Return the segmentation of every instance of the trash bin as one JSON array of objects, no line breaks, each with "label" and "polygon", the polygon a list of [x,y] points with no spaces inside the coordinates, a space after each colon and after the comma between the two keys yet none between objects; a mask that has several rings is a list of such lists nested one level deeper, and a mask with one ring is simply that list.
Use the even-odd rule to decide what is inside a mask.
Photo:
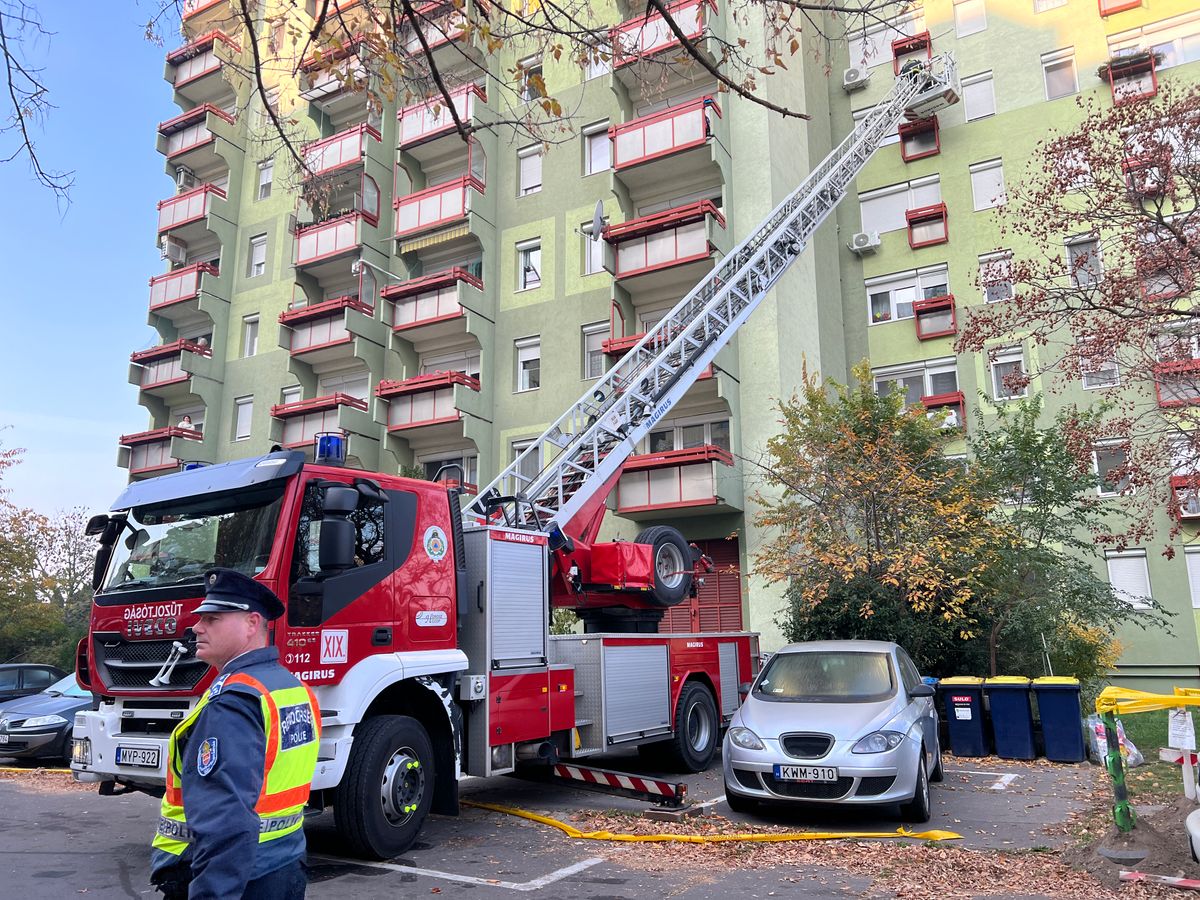
[{"label": "trash bin", "polygon": [[1083,734],[1079,679],[1068,677],[1042,677],[1033,680],[1032,687],[1037,700],[1045,747],[1045,756],[1049,761],[1078,762],[1086,760],[1086,751]]},{"label": "trash bin", "polygon": [[988,754],[983,722],[983,679],[969,676],[957,676],[943,679],[938,683],[938,690],[942,696],[949,736],[950,751],[957,757],[982,757]]},{"label": "trash bin", "polygon": [[1028,760],[1036,759],[1029,678],[1016,676],[1000,676],[986,679],[985,684],[989,702],[996,754],[1002,758]]}]

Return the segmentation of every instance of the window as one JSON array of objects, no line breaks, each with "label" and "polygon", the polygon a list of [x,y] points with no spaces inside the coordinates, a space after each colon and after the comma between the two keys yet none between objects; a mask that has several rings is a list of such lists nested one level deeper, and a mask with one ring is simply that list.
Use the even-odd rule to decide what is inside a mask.
[{"label": "window", "polygon": [[1107,551],[1105,555],[1108,569],[1109,580],[1115,594],[1135,609],[1146,609],[1151,607],[1151,590],[1145,550],[1130,550],[1120,552]]},{"label": "window", "polygon": [[259,323],[259,316],[257,314],[243,317],[241,355],[242,359],[256,354],[257,350]]},{"label": "window", "polygon": [[524,101],[531,102],[537,100],[545,95],[545,86],[543,78],[543,70],[542,57],[538,55],[521,61],[519,67],[521,86],[521,96]]},{"label": "window", "polygon": [[849,64],[854,67],[871,68],[892,61],[891,45],[893,41],[925,32],[925,22],[922,10],[917,10],[886,22],[873,25],[852,36],[849,43]]},{"label": "window", "polygon": [[865,282],[871,323],[879,323],[914,317],[913,304],[915,300],[946,296],[949,292],[947,267],[943,264],[929,268],[873,278]]},{"label": "window", "polygon": [[730,424],[728,419],[722,419],[707,421],[692,418],[664,422],[648,435],[646,444],[648,453],[660,453],[709,446],[715,446],[731,452],[730,433]]},{"label": "window", "polygon": [[992,72],[988,71],[962,79],[963,101],[966,121],[973,121],[994,115],[996,111],[994,91],[994,84]]},{"label": "window", "polygon": [[519,196],[524,196],[541,191],[542,186],[542,149],[540,145],[537,145],[518,150],[519,184]]},{"label": "window", "polygon": [[884,233],[908,228],[906,214],[907,210],[937,205],[941,200],[939,176],[935,175],[870,191],[859,195],[863,231]]},{"label": "window", "polygon": [[584,145],[584,175],[590,175],[608,171],[611,167],[611,142],[608,132],[608,122],[586,128],[582,134]]},{"label": "window", "polygon": [[423,457],[417,462],[423,469],[425,479],[433,481],[443,467],[451,466],[441,473],[443,479],[474,485],[478,483],[478,456],[457,453],[449,455],[440,455],[435,458]]},{"label": "window", "polygon": [[1011,251],[1005,250],[979,256],[979,281],[986,303],[1000,302],[1011,299],[1015,296],[1012,278],[1012,260]]},{"label": "window", "polygon": [[[1025,397],[1029,387],[1024,382],[1025,368],[1023,358],[1023,352],[1019,347],[998,352],[991,363],[993,400],[1000,401]],[[1019,385],[1013,382],[1021,382]]]},{"label": "window", "polygon": [[257,277],[266,273],[267,237],[266,233],[250,237],[247,274],[248,277]]},{"label": "window", "polygon": [[273,178],[273,171],[274,161],[272,159],[263,161],[258,164],[258,176],[257,199],[261,201],[268,198],[271,194]]},{"label": "window", "polygon": [[1084,389],[1101,389],[1115,387],[1120,383],[1119,365],[1114,357],[1105,355],[1093,355],[1094,351],[1089,351],[1088,346],[1089,342],[1081,341],[1081,346],[1078,352],[1082,379],[1082,385]]},{"label": "window", "polygon": [[987,21],[984,0],[955,0],[954,9],[956,36],[960,38],[983,31],[987,28]]},{"label": "window", "polygon": [[540,335],[515,341],[516,375],[516,392],[538,389],[540,385]]},{"label": "window", "polygon": [[1100,255],[1098,239],[1088,237],[1073,240],[1067,244],[1067,256],[1068,272],[1075,287],[1084,288],[1096,285],[1101,279],[1103,271]]},{"label": "window", "polygon": [[452,352],[422,355],[419,362],[419,370],[422,375],[431,374],[437,372],[458,372],[477,379],[480,377],[481,363],[481,355],[479,349]]},{"label": "window", "polygon": [[1193,609],[1200,609],[1200,548],[1193,547],[1185,549],[1184,555]]},{"label": "window", "polygon": [[978,211],[1002,205],[1007,201],[1002,161],[997,159],[974,164],[969,167],[974,203],[974,209]]},{"label": "window", "polygon": [[[855,127],[862,123],[875,107],[868,107],[851,113]],[[897,143],[901,140],[897,129],[883,138],[878,145],[879,148]]]},{"label": "window", "polygon": [[1034,13],[1040,13],[1067,5],[1068,0],[1034,0]]},{"label": "window", "polygon": [[1110,53],[1113,57],[1128,53],[1136,53],[1147,48],[1162,59],[1156,63],[1156,69],[1161,70],[1200,60],[1200,12],[1189,12],[1117,34],[1109,39]]},{"label": "window", "polygon": [[1127,472],[1118,473],[1128,465],[1128,454],[1124,445],[1104,445],[1093,449],[1094,470],[1098,478],[1097,491],[1099,496],[1108,497],[1130,493],[1130,478]]},{"label": "window", "polygon": [[607,339],[609,328],[608,323],[600,322],[594,324],[582,326],[582,333],[583,378],[591,380],[601,377],[607,370],[607,361],[603,346],[603,342]]},{"label": "window", "polygon": [[[540,450],[535,450],[521,460],[516,472],[525,478],[526,482],[532,481],[541,470],[541,455]],[[512,459],[515,463],[524,451],[534,445],[534,440],[525,440],[523,441],[514,441],[511,446],[512,452]]]},{"label": "window", "polygon": [[280,396],[280,405],[287,405],[300,402],[302,398],[302,389],[298,386],[293,386],[282,390]]},{"label": "window", "polygon": [[251,425],[253,414],[253,396],[246,396],[234,399],[233,436],[233,441],[239,441],[247,439],[251,436]]},{"label": "window", "polygon": [[602,33],[594,38],[589,47],[587,57],[584,62],[584,71],[585,81],[607,74],[612,71],[612,51],[605,34]]},{"label": "window", "polygon": [[582,223],[579,230],[583,238],[582,258],[583,274],[587,275],[599,273],[604,271],[605,243],[601,236],[592,236],[592,222]]},{"label": "window", "polygon": [[1044,80],[1045,96],[1048,101],[1078,93],[1078,86],[1075,67],[1074,48],[1070,47],[1042,55],[1041,60]]},{"label": "window", "polygon": [[939,360],[933,360],[872,370],[876,395],[884,396],[894,390],[902,391],[906,408],[919,404],[922,398],[954,393],[958,391],[957,370],[953,357]]},{"label": "window", "polygon": [[366,399],[369,394],[369,388],[370,376],[368,371],[363,369],[337,373],[333,373],[321,376],[318,385],[318,396],[326,396],[341,393],[360,399]]},{"label": "window", "polygon": [[540,239],[517,244],[518,258],[518,290],[527,290],[541,287],[541,254]]},{"label": "window", "polygon": [[901,139],[901,154],[904,161],[909,162],[938,154],[940,150],[939,125],[938,117],[934,115],[923,119],[902,123],[898,129]]}]

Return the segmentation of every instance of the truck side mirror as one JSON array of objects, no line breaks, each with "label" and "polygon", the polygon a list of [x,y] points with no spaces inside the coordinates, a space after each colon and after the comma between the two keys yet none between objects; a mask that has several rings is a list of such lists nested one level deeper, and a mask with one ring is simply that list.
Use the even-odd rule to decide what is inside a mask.
[{"label": "truck side mirror", "polygon": [[355,525],[347,518],[357,507],[359,493],[355,488],[342,485],[331,485],[326,487],[322,501],[323,517],[320,528],[318,552],[319,569],[324,573],[336,573],[352,567],[354,563]]},{"label": "truck side mirror", "polygon": [[102,534],[105,530],[109,523],[109,517],[105,514],[99,514],[90,518],[85,527],[84,533],[88,536],[96,536]]}]

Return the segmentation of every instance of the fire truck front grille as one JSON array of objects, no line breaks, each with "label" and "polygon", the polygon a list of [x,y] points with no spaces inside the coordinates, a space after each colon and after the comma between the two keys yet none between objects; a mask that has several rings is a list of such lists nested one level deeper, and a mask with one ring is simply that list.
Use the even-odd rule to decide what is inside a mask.
[{"label": "fire truck front grille", "polygon": [[113,689],[186,690],[194,687],[204,676],[208,668],[207,664],[195,657],[196,644],[194,635],[188,633],[181,640],[189,649],[188,654],[179,659],[171,673],[167,684],[158,686],[150,684],[169,658],[175,640],[129,640],[117,634],[96,635],[94,641],[97,667],[105,684]]}]

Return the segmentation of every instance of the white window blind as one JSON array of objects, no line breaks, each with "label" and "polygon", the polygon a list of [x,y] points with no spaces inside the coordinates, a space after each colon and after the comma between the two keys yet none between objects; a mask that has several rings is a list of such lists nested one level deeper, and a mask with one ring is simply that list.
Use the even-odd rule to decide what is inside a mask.
[{"label": "white window blind", "polygon": [[247,357],[254,356],[257,352],[259,325],[259,316],[257,315],[243,317],[243,329],[242,356]]},{"label": "white window blind", "polygon": [[1192,608],[1200,608],[1200,548],[1190,548],[1185,551],[1185,558],[1192,604]]},{"label": "white window blind", "polygon": [[583,134],[585,145],[585,174],[589,175],[609,170],[611,166],[610,152],[611,144],[608,134],[608,125],[607,123],[588,130]]},{"label": "white window blind", "polygon": [[962,82],[963,100],[966,121],[973,121],[994,115],[996,111],[993,76],[990,71],[965,78]]},{"label": "white window blind", "polygon": [[516,357],[516,391],[534,390],[540,386],[540,337],[535,337],[520,340],[515,342]]},{"label": "white window blind", "polygon": [[523,196],[540,191],[542,186],[542,155],[540,146],[534,146],[518,151],[519,167],[519,194]]},{"label": "white window blind", "polygon": [[956,0],[954,7],[954,13],[956,32],[956,36],[960,38],[983,31],[987,28],[987,20],[984,0]]},{"label": "white window blind", "polygon": [[992,160],[971,165],[970,171],[974,205],[974,209],[978,211],[1001,205],[1006,202],[1004,175],[1001,160]]},{"label": "white window blind", "polygon": [[1041,59],[1044,78],[1045,96],[1047,100],[1053,100],[1076,93],[1078,89],[1076,73],[1074,48],[1070,47],[1042,55]]},{"label": "white window blind", "polygon": [[324,375],[320,379],[318,389],[319,395],[326,396],[336,393],[343,393],[359,399],[366,399],[369,391],[369,373],[365,371],[353,371],[344,373]]},{"label": "white window blind", "polygon": [[1151,607],[1147,601],[1151,594],[1146,555],[1144,551],[1127,551],[1122,553],[1110,552],[1106,553],[1110,583],[1118,597],[1128,603],[1135,609],[1145,609]]},{"label": "white window blind", "polygon": [[934,177],[887,187],[859,195],[863,231],[877,231],[882,233],[907,228],[906,211],[939,203],[941,199],[939,178]]},{"label": "white window blind", "polygon": [[273,160],[266,160],[259,163],[258,170],[258,184],[257,199],[262,200],[268,198],[271,193],[273,178]]},{"label": "white window blind", "polygon": [[[878,145],[881,148],[888,145],[899,143],[898,123],[896,129],[881,139]],[[874,107],[869,107],[854,112],[851,114],[856,127],[863,122]]]},{"label": "white window blind", "polygon": [[251,423],[253,415],[253,396],[248,396],[235,399],[234,440],[243,440],[251,437]]},{"label": "white window blind", "polygon": [[608,323],[600,322],[582,327],[583,359],[583,378],[592,379],[598,378],[606,372],[606,358],[603,348],[603,344],[608,335]]},{"label": "white window blind", "polygon": [[249,246],[248,277],[256,277],[265,273],[265,269],[267,242],[267,236],[264,234],[251,237]]}]

